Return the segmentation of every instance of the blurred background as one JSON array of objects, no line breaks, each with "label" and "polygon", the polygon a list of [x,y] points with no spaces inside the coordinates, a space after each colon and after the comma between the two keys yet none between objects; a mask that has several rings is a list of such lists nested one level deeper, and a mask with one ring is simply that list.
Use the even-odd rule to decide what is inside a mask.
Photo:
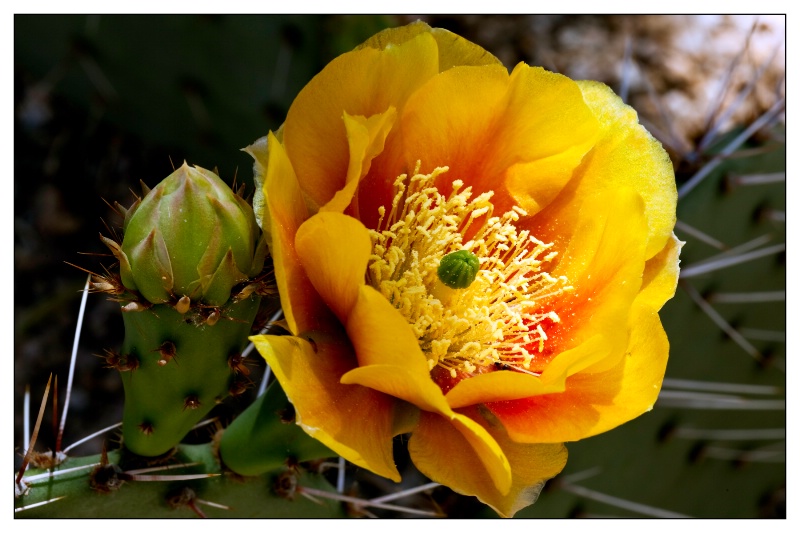
[{"label": "blurred background", "polygon": [[[85,273],[65,262],[98,272],[109,260],[97,234],[122,223],[107,203],[131,204],[142,180],[152,187],[184,161],[217,171],[225,181],[252,184],[251,158],[239,150],[280,125],[295,95],[327,62],[384,28],[422,19],[480,44],[512,68],[519,60],[579,79],[595,79],[608,84],[639,112],[641,122],[662,142],[674,161],[680,194],[677,234],[683,241],[681,289],[661,313],[672,347],[664,390],[653,411],[612,432],[569,445],[570,459],[564,472],[547,486],[538,503],[517,515],[527,517],[671,516],[722,517],[785,517],[785,328],[785,16],[488,16],[358,16],[82,16],[14,16],[14,441],[16,466],[22,449],[22,399],[29,384],[34,414],[51,371],[59,376],[62,401]],[[66,444],[121,420],[122,394],[120,377],[92,355],[121,345],[123,328],[117,305],[97,296],[89,297],[64,440]],[[455,517],[495,516],[475,499],[462,497],[440,487],[408,505],[438,507]],[[364,495],[397,489],[373,476],[351,470]],[[398,462],[406,471],[404,483],[424,483],[398,448]],[[40,451],[52,447],[53,431],[46,418],[40,437]],[[81,454],[98,453],[101,439],[82,446]]]}]

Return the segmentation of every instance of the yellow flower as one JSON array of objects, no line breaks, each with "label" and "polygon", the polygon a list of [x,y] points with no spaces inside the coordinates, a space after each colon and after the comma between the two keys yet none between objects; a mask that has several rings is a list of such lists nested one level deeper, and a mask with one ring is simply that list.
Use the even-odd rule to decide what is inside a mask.
[{"label": "yellow flower", "polygon": [[290,336],[264,336],[253,338],[296,408],[298,423],[310,434],[353,463],[396,481],[400,478],[392,457],[392,437],[407,432],[410,456],[423,474],[463,494],[474,495],[506,517],[535,501],[545,481],[560,472],[567,459],[563,444],[606,431],[649,410],[658,396],[669,348],[657,312],[676,290],[679,244],[673,235],[676,195],[672,166],[662,147],[638,124],[635,112],[601,83],[580,82],[521,63],[510,73],[487,51],[451,33],[416,23],[379,33],[357,49],[333,60],[296,98],[281,129],[249,147],[263,190],[256,203],[269,241]]}]

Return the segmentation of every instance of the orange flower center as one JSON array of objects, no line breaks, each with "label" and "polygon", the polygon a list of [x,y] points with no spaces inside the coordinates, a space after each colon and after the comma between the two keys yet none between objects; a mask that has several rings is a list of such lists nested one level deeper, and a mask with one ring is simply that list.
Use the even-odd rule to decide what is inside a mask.
[{"label": "orange flower center", "polygon": [[[449,371],[452,378],[496,370],[511,370],[539,375],[530,368],[548,339],[542,324],[560,322],[559,316],[551,310],[543,309],[543,302],[555,295],[572,289],[565,277],[553,278],[542,266],[557,256],[551,245],[539,241],[526,230],[518,231],[515,224],[526,212],[517,207],[499,217],[493,216],[492,191],[473,197],[471,187],[464,188],[461,180],[453,181],[451,194],[445,198],[434,185],[438,177],[448,171],[448,167],[438,168],[428,175],[419,174],[419,162],[412,178],[402,175],[395,180],[395,195],[388,213],[386,206],[379,208],[378,228],[370,231],[373,248],[367,270],[367,281],[387,298],[408,321],[432,370],[438,366]],[[446,255],[457,250],[467,250],[479,258],[480,268],[473,283],[462,289],[453,289],[441,282],[437,274],[441,259]]]}]

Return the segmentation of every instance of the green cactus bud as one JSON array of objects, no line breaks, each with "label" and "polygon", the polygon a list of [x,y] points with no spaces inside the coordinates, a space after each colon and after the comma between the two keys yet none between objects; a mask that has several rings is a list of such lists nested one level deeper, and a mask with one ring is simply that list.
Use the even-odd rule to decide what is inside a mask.
[{"label": "green cactus bud", "polygon": [[110,246],[120,263],[120,276],[125,288],[137,291],[150,303],[159,304],[177,300],[184,296],[194,301],[213,306],[223,305],[230,297],[231,289],[236,285],[259,273],[263,266],[266,248],[259,238],[259,231],[251,206],[233,191],[214,173],[198,167],[190,167],[186,163],[129,208],[125,214],[124,237],[121,246]]}]

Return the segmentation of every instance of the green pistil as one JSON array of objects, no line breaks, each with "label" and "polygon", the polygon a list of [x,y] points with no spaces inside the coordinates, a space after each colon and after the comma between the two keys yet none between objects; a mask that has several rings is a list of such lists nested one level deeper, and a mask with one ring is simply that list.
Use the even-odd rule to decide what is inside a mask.
[{"label": "green pistil", "polygon": [[480,263],[478,257],[474,254],[466,250],[461,250],[445,255],[441,260],[437,272],[439,279],[447,286],[454,289],[464,289],[470,286],[475,279],[480,268]]}]

